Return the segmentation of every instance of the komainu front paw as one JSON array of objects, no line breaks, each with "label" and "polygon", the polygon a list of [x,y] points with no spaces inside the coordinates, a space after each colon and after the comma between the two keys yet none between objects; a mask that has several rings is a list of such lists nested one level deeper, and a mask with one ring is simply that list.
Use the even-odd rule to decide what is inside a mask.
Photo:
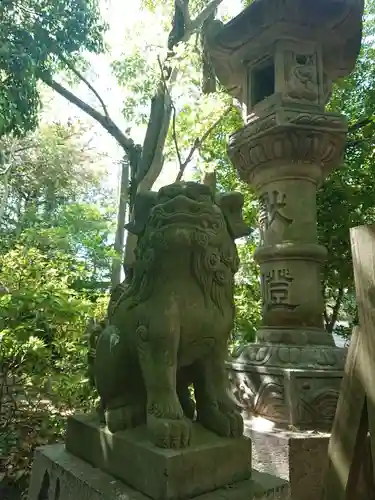
[{"label": "komainu front paw", "polygon": [[179,449],[189,446],[191,437],[191,422],[185,418],[175,420],[173,419],[159,418],[149,415],[147,421],[147,426],[152,441],[157,447],[164,448]]},{"label": "komainu front paw", "polygon": [[157,393],[154,395],[150,395],[147,407],[147,412],[148,416],[152,416],[161,419],[165,419],[178,420],[183,418],[184,413],[176,393],[175,395],[172,391],[167,391],[164,393]]},{"label": "komainu front paw", "polygon": [[215,404],[205,407],[198,411],[198,420],[203,426],[222,437],[226,437],[237,438],[243,436],[243,429],[244,429],[242,416],[238,411],[231,409],[226,405]]}]

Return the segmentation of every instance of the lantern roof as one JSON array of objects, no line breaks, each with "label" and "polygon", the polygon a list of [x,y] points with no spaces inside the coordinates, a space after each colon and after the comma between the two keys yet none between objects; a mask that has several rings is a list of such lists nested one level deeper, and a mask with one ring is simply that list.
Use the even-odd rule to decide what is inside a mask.
[{"label": "lantern roof", "polygon": [[258,59],[268,47],[279,40],[309,41],[322,44],[324,71],[331,81],[349,74],[353,70],[361,47],[362,29],[362,19],[364,8],[364,0],[255,0],[246,9],[228,23],[217,25],[208,36],[208,44],[212,60],[217,76],[226,88],[235,94],[245,66]]}]

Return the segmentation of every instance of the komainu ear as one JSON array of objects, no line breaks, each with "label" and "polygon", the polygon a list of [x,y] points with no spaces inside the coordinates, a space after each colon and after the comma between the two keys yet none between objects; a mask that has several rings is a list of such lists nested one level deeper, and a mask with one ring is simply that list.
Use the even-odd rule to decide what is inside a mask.
[{"label": "komainu ear", "polygon": [[156,204],[157,192],[152,191],[148,192],[142,193],[137,194],[134,205],[134,217],[133,221],[126,225],[125,227],[129,232],[138,236],[143,232],[146,226],[150,213],[152,209]]},{"label": "komainu ear", "polygon": [[252,230],[250,227],[246,225],[243,219],[243,212],[244,198],[242,194],[238,192],[229,192],[227,193],[217,194],[215,198],[216,203],[222,211],[227,223],[228,229],[233,239],[236,239],[251,234]]}]

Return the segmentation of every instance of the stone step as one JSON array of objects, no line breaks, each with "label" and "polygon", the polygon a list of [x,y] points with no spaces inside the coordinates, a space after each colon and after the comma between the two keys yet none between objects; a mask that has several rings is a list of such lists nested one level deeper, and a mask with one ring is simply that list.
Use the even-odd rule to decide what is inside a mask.
[{"label": "stone step", "polygon": [[[28,500],[150,500],[150,498],[81,459],[68,452],[63,444],[40,447],[36,452],[33,466],[28,496]],[[273,476],[253,471],[252,478],[227,487],[223,487],[211,492],[195,497],[194,500],[290,500],[288,482]],[[190,479],[187,475],[186,480]]]}]

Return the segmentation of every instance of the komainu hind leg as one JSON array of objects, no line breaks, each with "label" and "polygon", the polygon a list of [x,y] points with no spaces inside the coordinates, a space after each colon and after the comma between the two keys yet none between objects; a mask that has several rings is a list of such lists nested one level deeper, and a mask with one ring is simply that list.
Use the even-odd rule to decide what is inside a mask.
[{"label": "komainu hind leg", "polygon": [[105,422],[109,430],[113,433],[122,430],[139,426],[146,423],[146,400],[137,396],[132,392],[116,398],[109,402],[104,410]]},{"label": "komainu hind leg", "polygon": [[101,399],[100,413],[110,431],[115,432],[140,425],[146,423],[146,394],[138,361],[120,340],[120,335],[118,330],[115,326],[111,325],[104,329],[98,340],[97,345],[94,368],[96,386]]},{"label": "komainu hind leg", "polygon": [[146,423],[146,394],[143,380],[138,363],[129,360],[121,385],[119,383],[118,387],[121,392],[117,392],[117,396],[108,401],[105,408],[105,418],[108,429],[112,432],[133,428]]}]

